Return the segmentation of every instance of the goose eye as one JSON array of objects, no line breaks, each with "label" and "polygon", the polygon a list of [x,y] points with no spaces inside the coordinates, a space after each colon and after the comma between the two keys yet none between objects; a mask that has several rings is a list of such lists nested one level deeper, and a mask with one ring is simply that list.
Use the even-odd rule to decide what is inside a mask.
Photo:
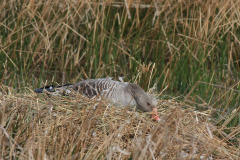
[{"label": "goose eye", "polygon": [[148,103],[146,104],[150,106],[150,103],[146,102]]}]

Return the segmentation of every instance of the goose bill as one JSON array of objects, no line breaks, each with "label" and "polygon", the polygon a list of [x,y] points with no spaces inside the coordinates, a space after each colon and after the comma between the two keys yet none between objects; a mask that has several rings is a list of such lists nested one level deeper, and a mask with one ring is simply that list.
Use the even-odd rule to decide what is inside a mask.
[{"label": "goose bill", "polygon": [[153,118],[158,121],[160,120],[160,119],[157,112],[157,108],[153,108],[152,112],[151,113],[152,118]]}]

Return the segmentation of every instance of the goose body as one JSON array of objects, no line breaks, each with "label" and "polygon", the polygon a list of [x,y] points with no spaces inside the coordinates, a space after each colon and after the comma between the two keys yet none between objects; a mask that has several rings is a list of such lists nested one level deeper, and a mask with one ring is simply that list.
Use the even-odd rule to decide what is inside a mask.
[{"label": "goose body", "polygon": [[72,88],[74,89],[72,90],[78,91],[84,95],[85,95],[90,98],[97,96],[101,96],[103,99],[107,99],[113,101],[111,102],[116,102],[121,104],[124,106],[133,105],[137,105],[135,99],[131,97],[131,95],[127,92],[126,88],[127,84],[124,84],[120,82],[111,80],[110,78],[104,79],[106,78],[102,78],[100,79],[90,79],[75,83]]},{"label": "goose body", "polygon": [[151,114],[156,120],[160,120],[159,119],[157,112],[157,101],[155,97],[145,92],[138,84],[132,83],[124,83],[117,81],[115,81],[110,78],[102,78],[98,79],[89,79],[78,82],[72,85],[66,86],[62,86],[55,89],[50,87],[33,90],[37,93],[42,93],[44,89],[45,89],[49,92],[64,90],[68,88],[70,88],[75,91],[79,92],[84,95],[90,98],[92,98],[96,96],[100,96],[101,98],[109,100],[116,103],[120,103],[122,106],[137,105],[139,109],[145,112],[152,112]]}]

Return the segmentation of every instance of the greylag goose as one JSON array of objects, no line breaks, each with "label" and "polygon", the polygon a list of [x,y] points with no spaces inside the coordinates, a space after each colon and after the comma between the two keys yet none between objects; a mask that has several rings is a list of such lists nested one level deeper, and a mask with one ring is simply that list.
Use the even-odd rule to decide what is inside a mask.
[{"label": "greylag goose", "polygon": [[69,88],[70,89],[77,91],[86,96],[90,98],[97,96],[101,96],[104,100],[105,99],[109,100],[113,102],[119,103],[123,106],[133,105],[137,105],[139,109],[145,112],[150,112],[151,116],[156,120],[160,120],[157,111],[157,101],[155,97],[145,92],[138,84],[132,83],[124,83],[117,81],[115,81],[110,78],[101,78],[99,79],[89,79],[78,82],[74,84],[70,85],[61,86],[56,88],[51,87],[46,87],[33,90],[37,93],[42,93],[44,89],[48,91],[49,92],[60,92],[60,90],[70,92]]}]

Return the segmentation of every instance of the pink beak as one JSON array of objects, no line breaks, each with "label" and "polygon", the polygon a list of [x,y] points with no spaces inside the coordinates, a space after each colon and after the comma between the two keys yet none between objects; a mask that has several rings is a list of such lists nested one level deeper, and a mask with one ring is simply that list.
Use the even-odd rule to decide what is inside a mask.
[{"label": "pink beak", "polygon": [[153,118],[158,121],[160,120],[160,119],[157,112],[157,108],[153,108],[152,112],[151,113],[152,118]]}]

